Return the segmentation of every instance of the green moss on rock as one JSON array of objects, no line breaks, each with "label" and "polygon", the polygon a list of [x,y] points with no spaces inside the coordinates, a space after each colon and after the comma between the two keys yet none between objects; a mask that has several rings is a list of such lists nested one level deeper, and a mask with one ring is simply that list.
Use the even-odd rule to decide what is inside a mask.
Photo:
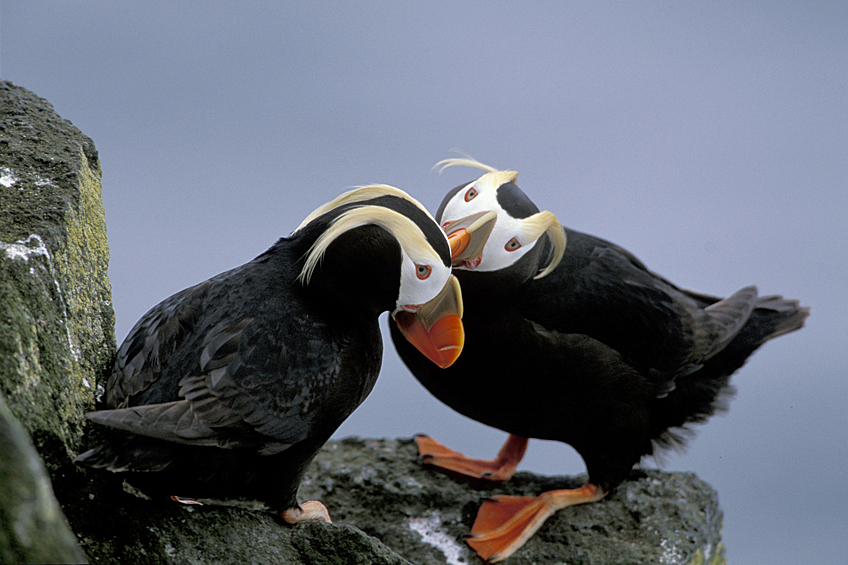
[{"label": "green moss on rock", "polygon": [[107,270],[109,257],[104,212],[100,195],[100,166],[94,143],[67,121],[59,117],[48,102],[8,82],[0,81],[0,266],[0,391],[6,395],[11,409],[32,437],[51,471],[65,464],[78,449],[83,432],[84,412],[93,407],[97,375],[107,366],[115,352],[114,321]]}]

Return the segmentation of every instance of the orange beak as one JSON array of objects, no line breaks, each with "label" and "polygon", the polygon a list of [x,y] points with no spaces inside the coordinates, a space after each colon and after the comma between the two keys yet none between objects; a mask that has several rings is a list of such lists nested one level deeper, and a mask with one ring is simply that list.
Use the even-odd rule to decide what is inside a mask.
[{"label": "orange beak", "polygon": [[397,311],[393,317],[398,328],[407,340],[429,359],[441,368],[447,368],[455,362],[461,353],[464,343],[464,331],[461,319],[463,311],[461,293],[458,281],[452,274],[443,289],[436,297],[413,312],[402,310]]},{"label": "orange beak", "polygon": [[471,236],[466,229],[460,228],[449,234],[448,239],[451,251],[451,255],[452,259],[459,256],[468,246],[471,240]]},{"label": "orange beak", "polygon": [[479,213],[443,224],[443,228],[448,238],[451,251],[452,266],[466,266],[479,264],[484,246],[497,220],[497,213],[493,211]]}]

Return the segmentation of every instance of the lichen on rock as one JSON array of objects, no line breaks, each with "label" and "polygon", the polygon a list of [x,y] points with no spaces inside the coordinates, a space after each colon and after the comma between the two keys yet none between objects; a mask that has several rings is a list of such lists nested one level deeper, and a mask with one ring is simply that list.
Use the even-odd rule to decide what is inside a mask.
[{"label": "lichen on rock", "polygon": [[8,82],[0,81],[0,264],[0,392],[5,393],[11,409],[30,434],[50,469],[65,463],[77,449],[83,433],[84,413],[94,405],[95,377],[109,362],[115,351],[114,320],[108,276],[108,247],[104,212],[100,192],[100,166],[94,143],[66,120],[60,118],[48,102]]}]

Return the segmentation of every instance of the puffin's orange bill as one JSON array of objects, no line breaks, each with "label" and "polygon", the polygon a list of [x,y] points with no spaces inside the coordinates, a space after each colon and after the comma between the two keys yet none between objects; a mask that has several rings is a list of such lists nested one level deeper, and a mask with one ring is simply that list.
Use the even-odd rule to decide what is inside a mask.
[{"label": "puffin's orange bill", "polygon": [[455,266],[467,261],[472,261],[480,257],[484,246],[497,220],[497,213],[492,211],[478,213],[464,218],[444,223],[443,229],[447,235],[450,245],[452,262]]},{"label": "puffin's orange bill", "polygon": [[405,338],[429,359],[441,368],[446,368],[453,364],[461,353],[464,343],[464,331],[461,320],[462,312],[462,299],[458,280],[452,274],[443,290],[433,299],[423,305],[415,312],[399,311],[394,316],[395,323]]},{"label": "puffin's orange bill", "polygon": [[452,259],[460,256],[460,255],[468,246],[471,240],[471,236],[466,229],[462,228],[451,232],[448,238],[451,251],[451,255]]}]

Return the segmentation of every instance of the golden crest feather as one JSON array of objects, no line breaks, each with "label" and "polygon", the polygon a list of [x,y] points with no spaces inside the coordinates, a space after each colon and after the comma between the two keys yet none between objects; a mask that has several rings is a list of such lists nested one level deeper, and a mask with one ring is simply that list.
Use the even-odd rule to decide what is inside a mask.
[{"label": "golden crest feather", "polygon": [[504,170],[499,170],[484,164],[470,157],[456,158],[445,159],[435,164],[434,168],[439,167],[440,173],[447,168],[454,166],[467,166],[487,171],[487,173],[478,178],[474,183],[487,183],[496,188],[503,184],[516,181],[518,174],[516,171]]},{"label": "golden crest feather", "polygon": [[393,235],[406,253],[413,257],[424,258],[435,264],[441,263],[441,259],[438,254],[429,243],[420,227],[408,217],[396,211],[382,206],[372,205],[364,205],[349,210],[341,214],[331,222],[327,230],[318,237],[305,256],[304,265],[298,278],[304,285],[308,284],[315,270],[332,242],[342,234],[352,229],[367,225],[375,225],[381,227]]},{"label": "golden crest feather", "polygon": [[383,196],[394,196],[409,201],[420,209],[432,218],[428,210],[417,200],[402,190],[392,186],[384,184],[374,184],[355,188],[340,195],[329,202],[319,207],[309,214],[292,233],[293,234],[297,232],[318,217],[336,208],[346,204],[364,201]]}]

